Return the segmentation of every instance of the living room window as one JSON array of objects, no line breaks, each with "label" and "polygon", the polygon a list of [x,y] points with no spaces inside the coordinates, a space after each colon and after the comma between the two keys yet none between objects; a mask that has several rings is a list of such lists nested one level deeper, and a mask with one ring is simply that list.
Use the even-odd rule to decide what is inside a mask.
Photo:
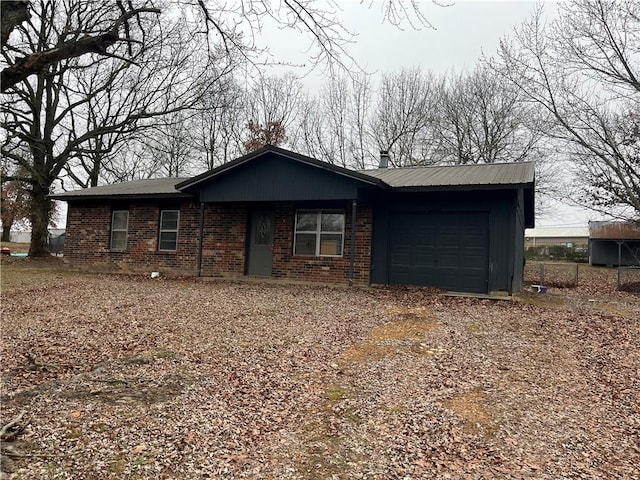
[{"label": "living room window", "polygon": [[161,210],[158,250],[163,251],[177,251],[177,243],[179,223],[179,210]]},{"label": "living room window", "polygon": [[128,223],[128,218],[129,214],[128,210],[114,210],[112,213],[111,236],[110,246],[111,250],[126,250],[127,243]]},{"label": "living room window", "polygon": [[294,255],[307,256],[342,256],[343,252],[343,246],[345,215],[343,211],[323,210],[300,210],[296,212],[295,234],[294,239]]}]

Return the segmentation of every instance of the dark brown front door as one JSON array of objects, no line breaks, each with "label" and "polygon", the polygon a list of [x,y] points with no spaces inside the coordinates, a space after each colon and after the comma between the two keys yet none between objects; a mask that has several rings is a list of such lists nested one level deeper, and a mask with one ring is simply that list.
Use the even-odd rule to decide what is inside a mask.
[{"label": "dark brown front door", "polygon": [[247,273],[249,275],[255,275],[270,276],[272,272],[273,248],[275,220],[274,219],[274,212],[269,210],[262,210],[260,211],[254,211],[251,216],[250,242],[249,247]]}]

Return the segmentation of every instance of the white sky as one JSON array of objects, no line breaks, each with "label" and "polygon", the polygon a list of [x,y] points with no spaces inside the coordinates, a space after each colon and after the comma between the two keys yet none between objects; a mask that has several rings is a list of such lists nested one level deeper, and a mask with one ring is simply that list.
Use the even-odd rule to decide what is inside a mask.
[{"label": "white sky", "polygon": [[[427,0],[415,0],[421,4],[424,15],[434,28],[423,27],[419,31],[406,24],[403,29],[384,22],[380,0],[340,0],[339,4],[343,11],[338,14],[346,28],[355,34],[354,43],[348,46],[348,50],[354,59],[368,72],[392,72],[408,66],[418,66],[438,74],[454,68],[458,70],[474,65],[483,52],[489,55],[496,51],[500,39],[533,12],[537,2],[516,0],[508,1],[458,1],[451,6],[441,7]],[[273,56],[284,63],[288,61],[295,64],[304,63],[308,55],[307,48],[310,42],[297,33],[272,29],[267,26],[263,32]],[[553,2],[544,7],[551,13],[556,9]]]},{"label": "white sky", "polygon": [[[438,6],[427,0],[417,0],[422,3],[425,16],[434,28],[413,29],[407,25],[403,30],[382,21],[381,2],[377,0],[341,0],[340,4],[343,10],[340,16],[349,30],[357,34],[355,42],[347,48],[359,65],[367,71],[376,74],[398,71],[404,67],[418,66],[425,70],[441,75],[451,70],[458,71],[473,67],[482,54],[490,57],[496,51],[501,38],[512,33],[513,29],[530,16],[538,2],[521,0],[499,1],[465,0],[446,7]],[[302,40],[299,34],[267,30],[270,38],[269,44],[271,52],[278,60],[295,64],[303,63],[308,56],[308,42]],[[601,215],[581,208],[558,204],[536,218],[536,226],[586,226],[589,219],[601,219]],[[322,84],[323,72],[317,71],[304,80],[310,91]],[[557,2],[547,1],[544,8],[548,17],[554,17]]]}]

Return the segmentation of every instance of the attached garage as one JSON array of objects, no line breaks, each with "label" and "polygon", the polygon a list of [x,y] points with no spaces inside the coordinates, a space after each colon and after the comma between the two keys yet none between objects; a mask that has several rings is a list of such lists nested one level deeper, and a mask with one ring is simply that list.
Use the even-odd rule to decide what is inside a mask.
[{"label": "attached garage", "polygon": [[396,169],[382,169],[366,172],[386,182],[392,189],[372,200],[374,215],[373,227],[371,283],[378,284],[430,286],[448,291],[479,293],[489,293],[497,291],[517,291],[522,288],[524,260],[524,228],[534,224],[534,168],[530,163],[437,167],[423,167]]},{"label": "attached garage", "polygon": [[389,257],[389,283],[434,286],[445,289],[481,293],[487,293],[489,274],[489,233],[488,212],[440,213],[414,212],[416,213],[398,213],[391,218]]}]

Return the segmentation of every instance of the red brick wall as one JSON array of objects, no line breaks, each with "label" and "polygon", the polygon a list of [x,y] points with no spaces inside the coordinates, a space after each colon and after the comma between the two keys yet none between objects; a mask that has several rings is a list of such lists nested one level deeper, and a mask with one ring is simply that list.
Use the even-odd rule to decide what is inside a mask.
[{"label": "red brick wall", "polygon": [[[246,246],[248,215],[247,206],[235,204],[227,205],[222,204],[216,205],[207,204],[205,210],[203,236],[202,269],[201,276],[214,276],[235,277],[244,275],[245,270]],[[194,265],[197,260],[194,255]]]},{"label": "red brick wall", "polygon": [[[180,214],[177,252],[158,252],[157,247],[160,210],[178,208],[177,204],[164,204],[138,201],[121,206],[111,206],[74,202],[69,205],[65,245],[65,257],[72,265],[88,267],[99,270],[141,272],[159,271],[168,274],[196,275],[197,271],[197,258],[199,227],[199,206],[196,202],[184,201],[179,204]],[[205,206],[205,219],[203,233],[202,276],[227,277],[242,277],[245,272],[250,211],[246,204],[210,204]],[[351,242],[351,211],[346,209],[344,248],[342,257],[293,256],[293,244],[295,209],[292,204],[278,204],[275,208],[276,222],[273,263],[273,277],[297,280],[343,284],[348,284]],[[355,285],[369,285],[372,226],[372,210],[359,206],[357,211],[355,257]],[[111,210],[129,208],[129,226],[126,252],[110,251]]]},{"label": "red brick wall", "polygon": [[[183,275],[195,274],[199,217],[199,205],[194,202],[173,203],[169,204],[154,202],[131,202],[127,204],[117,204],[113,206],[93,203],[73,203],[69,205],[67,220],[64,257],[73,265],[108,271],[143,272],[158,271]],[[157,251],[160,213],[162,209],[180,209],[180,214],[177,251],[173,252]],[[110,243],[111,215],[113,210],[129,210],[127,241],[126,251],[111,251]]]},{"label": "red brick wall", "polygon": [[[342,257],[327,257],[293,256],[293,247],[295,209],[292,205],[281,204],[276,209],[276,224],[273,263],[273,276],[276,277],[327,283],[348,284],[351,244],[351,213],[350,209],[346,211],[344,244]],[[370,208],[358,207],[357,212],[354,272],[354,285],[369,285],[372,226],[372,212]]]}]

